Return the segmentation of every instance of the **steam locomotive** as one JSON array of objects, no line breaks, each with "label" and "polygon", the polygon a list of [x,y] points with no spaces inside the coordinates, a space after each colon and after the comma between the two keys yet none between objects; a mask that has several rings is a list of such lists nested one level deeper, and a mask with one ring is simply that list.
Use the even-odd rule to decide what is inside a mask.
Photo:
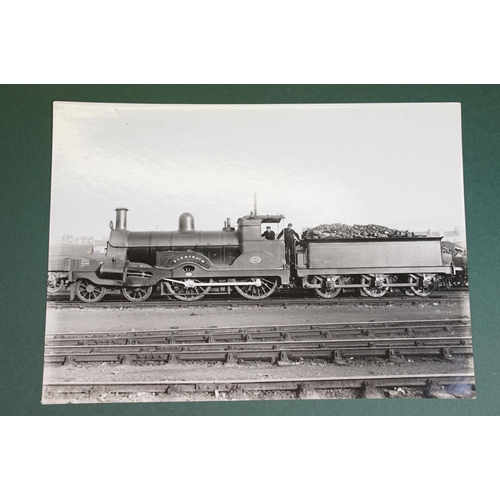
[{"label": "steam locomotive", "polygon": [[207,295],[237,293],[249,300],[259,300],[270,296],[280,287],[293,287],[313,291],[321,298],[332,298],[344,291],[354,289],[368,297],[382,297],[390,290],[398,289],[406,293],[425,297],[431,294],[447,277],[454,276],[460,269],[454,266],[450,256],[441,253],[440,237],[411,238],[304,239],[296,245],[288,264],[285,260],[285,243],[280,240],[266,240],[261,237],[263,225],[278,224],[284,219],[284,215],[259,215],[251,213],[238,219],[236,228],[227,218],[221,231],[196,231],[194,217],[188,212],[180,216],[178,230],[165,232],[137,232],[127,230],[127,208],[116,208],[116,224],[110,223],[111,231],[105,255],[79,259],[68,259],[65,279],[72,301],[76,295],[82,302],[99,302],[108,292],[121,293],[129,302],[147,301],[155,288],[162,295],[183,301],[198,300]]}]

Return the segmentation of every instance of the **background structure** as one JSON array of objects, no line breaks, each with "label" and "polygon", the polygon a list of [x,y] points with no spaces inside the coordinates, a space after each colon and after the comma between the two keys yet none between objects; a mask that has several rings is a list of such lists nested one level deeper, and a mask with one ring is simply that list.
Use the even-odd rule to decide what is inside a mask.
[{"label": "background structure", "polygon": [[[498,395],[499,374],[497,359],[500,354],[498,292],[495,280],[499,270],[498,260],[500,207],[498,192],[500,178],[498,142],[499,138],[500,90],[498,86],[460,86],[351,85],[281,86],[84,86],[3,86],[1,95],[0,144],[2,155],[1,213],[4,224],[0,244],[3,261],[1,280],[2,288],[2,318],[1,339],[5,354],[0,369],[1,387],[0,400],[1,414],[62,414],[166,414],[177,415],[200,414],[322,414],[326,415],[433,414],[465,415],[470,414],[500,414],[500,401]],[[52,143],[52,102],[61,100],[91,102],[188,103],[266,104],[277,103],[458,102],[462,103],[465,195],[475,367],[478,399],[461,401],[407,400],[345,400],[201,403],[44,406],[40,404],[42,381],[45,314],[46,267],[48,250]],[[446,198],[446,185],[429,178],[429,188]]]}]

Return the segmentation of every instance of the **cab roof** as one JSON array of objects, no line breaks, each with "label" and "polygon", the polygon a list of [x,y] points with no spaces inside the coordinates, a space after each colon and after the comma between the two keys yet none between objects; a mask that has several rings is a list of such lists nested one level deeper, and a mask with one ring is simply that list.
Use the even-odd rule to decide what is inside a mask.
[{"label": "cab roof", "polygon": [[260,221],[261,225],[263,223],[279,223],[286,217],[281,214],[275,215],[268,215],[270,214],[262,215],[257,215],[249,214],[251,215],[244,216],[239,219],[238,218],[238,223],[241,220],[247,220]]}]

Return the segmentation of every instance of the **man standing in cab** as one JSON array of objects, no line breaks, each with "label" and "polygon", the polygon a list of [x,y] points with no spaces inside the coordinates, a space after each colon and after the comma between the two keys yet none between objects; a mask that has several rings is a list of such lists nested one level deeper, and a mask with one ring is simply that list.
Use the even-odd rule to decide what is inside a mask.
[{"label": "man standing in cab", "polygon": [[287,264],[294,263],[295,265],[294,252],[295,244],[295,240],[300,241],[300,236],[291,228],[293,227],[291,223],[289,223],[287,228],[285,228],[279,233],[278,238],[279,240],[284,234],[285,248],[285,259]]}]

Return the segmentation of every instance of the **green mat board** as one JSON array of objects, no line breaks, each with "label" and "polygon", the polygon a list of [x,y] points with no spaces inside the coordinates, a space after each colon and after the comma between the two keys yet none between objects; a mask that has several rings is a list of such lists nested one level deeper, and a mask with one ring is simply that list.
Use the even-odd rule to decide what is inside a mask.
[{"label": "green mat board", "polygon": [[[1,209],[3,228],[0,240],[2,261],[1,283],[2,295],[2,319],[0,331],[4,354],[0,368],[0,415],[339,415],[496,415],[500,414],[498,357],[500,353],[497,276],[499,239],[497,224],[500,219],[500,165],[499,142],[500,91],[498,86],[464,85],[221,85],[144,85],[82,85],[36,86],[1,86],[0,91]],[[473,335],[477,396],[476,400],[347,400],[192,403],[151,403],[41,406],[41,399],[50,198],[52,121],[52,103],[57,100],[92,102],[184,103],[256,103],[352,103],[389,102],[460,102],[462,106],[464,176]]]}]

